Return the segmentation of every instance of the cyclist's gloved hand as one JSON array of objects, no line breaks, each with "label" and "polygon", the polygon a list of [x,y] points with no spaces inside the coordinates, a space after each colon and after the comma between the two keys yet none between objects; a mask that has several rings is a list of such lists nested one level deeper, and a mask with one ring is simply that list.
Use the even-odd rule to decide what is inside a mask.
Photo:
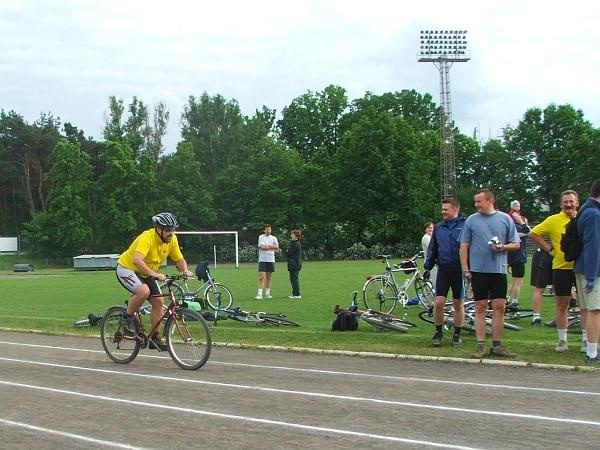
[{"label": "cyclist's gloved hand", "polygon": [[590,293],[593,291],[595,282],[593,281],[595,280],[587,280],[587,282],[584,288],[584,292],[586,293]]},{"label": "cyclist's gloved hand", "polygon": [[194,276],[194,275],[191,271],[187,270],[186,270],[182,272],[183,274],[186,278],[190,278]]},{"label": "cyclist's gloved hand", "polygon": [[423,278],[426,282],[427,281],[430,279],[430,272],[429,270],[425,270],[423,273]]}]

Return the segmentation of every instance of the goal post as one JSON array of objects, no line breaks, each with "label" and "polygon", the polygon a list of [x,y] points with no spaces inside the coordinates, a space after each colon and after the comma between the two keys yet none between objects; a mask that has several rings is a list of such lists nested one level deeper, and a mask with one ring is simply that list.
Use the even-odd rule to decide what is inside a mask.
[{"label": "goal post", "polygon": [[235,267],[239,267],[239,248],[238,231],[177,231],[176,234],[179,235],[234,235],[235,260]]}]

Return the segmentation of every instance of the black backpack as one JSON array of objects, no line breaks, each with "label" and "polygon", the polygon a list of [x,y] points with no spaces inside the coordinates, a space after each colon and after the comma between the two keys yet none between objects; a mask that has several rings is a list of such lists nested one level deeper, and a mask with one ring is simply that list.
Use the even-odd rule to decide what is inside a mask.
[{"label": "black backpack", "polygon": [[576,260],[581,254],[583,250],[583,241],[578,231],[577,224],[577,220],[584,208],[581,209],[577,215],[569,221],[565,227],[565,233],[561,237],[560,246],[561,250],[564,254],[565,261],[572,262]]},{"label": "black backpack", "polygon": [[356,297],[357,293],[353,291],[353,296],[352,303],[347,309],[343,309],[338,306],[340,305],[335,305],[334,312],[336,315],[336,317],[332,323],[331,330],[334,331],[354,331],[358,329],[358,325],[357,314],[358,307],[356,301]]}]

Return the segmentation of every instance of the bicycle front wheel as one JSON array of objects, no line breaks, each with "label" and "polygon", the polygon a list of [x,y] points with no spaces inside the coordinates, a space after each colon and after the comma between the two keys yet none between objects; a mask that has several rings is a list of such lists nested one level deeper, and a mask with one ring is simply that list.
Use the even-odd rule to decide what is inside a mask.
[{"label": "bicycle front wheel", "polygon": [[209,285],[204,292],[204,298],[207,303],[213,310],[222,309],[229,309],[232,305],[233,301],[233,297],[231,291],[227,287],[223,285],[218,283],[214,283],[214,285]]},{"label": "bicycle front wheel", "polygon": [[434,301],[434,295],[433,290],[430,283],[423,280],[424,279],[417,278],[415,281],[415,291],[419,301],[419,303],[424,309],[428,309],[433,307]]},{"label": "bicycle front wheel", "polygon": [[394,309],[396,305],[398,294],[396,287],[386,278],[382,277],[376,277],[371,279],[363,286],[363,301],[366,309],[371,309],[387,313],[391,313]]},{"label": "bicycle front wheel", "polygon": [[203,366],[207,361],[210,355],[212,344],[211,336],[207,325],[203,317],[196,312],[186,308],[181,308],[172,314],[165,325],[166,344],[170,355],[176,364],[183,369],[190,370],[196,370]]},{"label": "bicycle front wheel", "polygon": [[127,336],[124,332],[122,322],[123,315],[127,309],[118,305],[109,309],[106,313],[102,321],[101,332],[101,339],[103,347],[110,359],[116,363],[123,364],[129,363],[135,359],[141,347],[141,342],[134,336]]}]

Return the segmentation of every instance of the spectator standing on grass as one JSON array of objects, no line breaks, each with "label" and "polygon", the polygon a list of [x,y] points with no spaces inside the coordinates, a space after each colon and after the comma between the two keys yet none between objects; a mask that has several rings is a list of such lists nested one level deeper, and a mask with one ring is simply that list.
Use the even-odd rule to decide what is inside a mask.
[{"label": "spectator standing on grass", "polygon": [[451,287],[452,291],[454,318],[454,331],[451,343],[455,346],[461,345],[460,335],[464,320],[463,292],[464,293],[462,272],[459,254],[459,240],[466,219],[459,215],[460,207],[459,200],[452,198],[443,199],[441,208],[443,220],[436,224],[428,248],[424,265],[424,276],[427,280],[430,275],[429,271],[437,266],[437,276],[433,281],[436,294],[434,301],[434,320],[436,331],[430,343],[436,348],[442,345],[443,338],[444,306]]},{"label": "spectator standing on grass", "polygon": [[515,251],[519,249],[520,243],[516,228],[511,218],[505,213],[496,210],[494,205],[495,199],[494,195],[489,189],[482,189],[475,194],[474,201],[477,212],[467,218],[462,232],[460,250],[460,257],[464,278],[471,282],[475,304],[475,326],[477,341],[477,346],[472,356],[476,358],[482,358],[487,355],[486,346],[485,318],[489,300],[492,305],[492,347],[489,353],[492,356],[515,357],[514,353],[509,352],[501,343],[503,331],[507,286],[507,277],[506,272],[508,251]]},{"label": "spectator standing on grass", "polygon": [[587,311],[586,329],[587,333],[586,344],[586,359],[588,363],[600,365],[600,359],[598,355],[598,342],[600,335],[600,179],[592,183],[590,196],[586,201],[580,211],[577,221],[577,229],[583,243],[582,252],[575,262],[575,272],[580,308]]},{"label": "spectator standing on grass", "polygon": [[[555,296],[555,316],[558,335],[558,343],[555,348],[555,352],[566,352],[568,348],[567,336],[568,320],[567,316],[571,298],[572,289],[575,285],[575,277],[572,262],[565,261],[560,245],[561,238],[565,231],[566,224],[577,214],[578,200],[578,194],[572,190],[567,190],[561,193],[560,201],[561,209],[559,213],[548,216],[544,221],[534,227],[531,231],[531,238],[539,247],[548,252],[553,256],[552,268],[553,272],[552,283]],[[588,311],[581,307],[582,331],[582,341],[586,341],[585,325]],[[544,237],[548,238],[551,243],[545,242]],[[581,348],[583,352],[584,343]]]},{"label": "spectator standing on grass", "polygon": [[531,324],[534,326],[542,326],[541,307],[544,292],[547,286],[552,284],[552,255],[541,248],[537,248],[532,258],[531,263],[530,285],[534,287],[534,291],[532,297],[532,306],[533,314]]},{"label": "spectator standing on grass", "polygon": [[510,210],[508,214],[514,222],[518,235],[521,240],[520,247],[517,251],[508,253],[507,258],[508,265],[511,273],[511,283],[508,289],[508,307],[514,307],[518,305],[520,292],[522,287],[525,271],[525,267],[527,259],[525,237],[531,230],[528,224],[527,218],[521,214],[521,208],[518,200],[513,200],[510,204]]},{"label": "spectator standing on grass", "polygon": [[272,298],[271,292],[272,278],[272,274],[275,270],[275,251],[280,249],[277,238],[271,234],[271,225],[267,224],[264,227],[263,232],[258,239],[258,259],[259,263],[258,270],[258,288],[256,297],[254,298],[259,300],[264,298],[268,299]]},{"label": "spectator standing on grass", "polygon": [[[431,222],[426,222],[424,230],[424,235],[422,236],[421,243],[423,253],[423,257],[426,258],[428,253],[428,250],[434,230],[434,224]],[[437,266],[433,266],[429,271],[429,275],[432,285],[434,291],[436,286],[435,287],[437,276]]]},{"label": "spectator standing on grass", "polygon": [[299,273],[302,267],[302,246],[300,241],[302,234],[299,229],[293,229],[290,233],[291,242],[286,249],[287,267],[289,272],[289,276],[292,289],[292,294],[288,297],[291,299],[301,299],[299,280]]}]

